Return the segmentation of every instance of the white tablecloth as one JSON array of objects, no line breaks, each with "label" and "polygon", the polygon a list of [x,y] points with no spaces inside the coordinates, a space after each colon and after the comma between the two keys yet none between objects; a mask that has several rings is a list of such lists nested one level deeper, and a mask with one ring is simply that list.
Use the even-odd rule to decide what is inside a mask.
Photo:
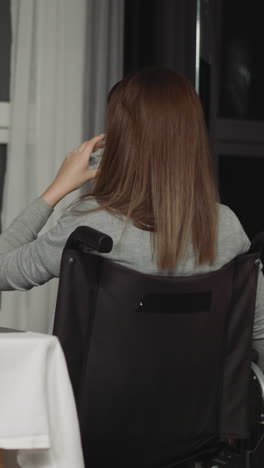
[{"label": "white tablecloth", "polygon": [[20,333],[0,333],[0,447],[4,449],[18,449],[18,464],[24,468],[84,468],[79,429],[76,410],[71,386],[62,349],[56,337],[32,332]]}]

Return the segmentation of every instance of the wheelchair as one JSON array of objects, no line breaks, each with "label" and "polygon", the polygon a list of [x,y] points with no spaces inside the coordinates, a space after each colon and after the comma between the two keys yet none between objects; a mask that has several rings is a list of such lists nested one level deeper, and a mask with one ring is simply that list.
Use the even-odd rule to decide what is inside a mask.
[{"label": "wheelchair", "polygon": [[85,463],[88,468],[189,468],[193,467],[214,468],[263,468],[264,451],[264,377],[257,364],[257,353],[252,351],[252,334],[258,273],[264,244],[264,238],[260,236],[247,253],[240,255],[216,272],[186,277],[168,277],[144,274],[114,263],[102,255],[111,251],[113,242],[110,237],[92,228],[81,226],[70,235],[63,251],[54,326],[54,333],[59,339],[63,348],[75,397],[80,426]]}]

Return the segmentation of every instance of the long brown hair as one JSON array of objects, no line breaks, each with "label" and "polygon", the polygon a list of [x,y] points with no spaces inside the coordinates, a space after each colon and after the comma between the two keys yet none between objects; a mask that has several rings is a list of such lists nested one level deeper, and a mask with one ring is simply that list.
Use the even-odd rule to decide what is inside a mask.
[{"label": "long brown hair", "polygon": [[114,214],[122,216],[139,228],[150,231],[152,247],[159,268],[172,270],[179,260],[183,259],[188,246],[191,242],[196,260],[196,264],[214,263],[216,254],[217,212],[217,203],[218,198],[204,118],[199,98],[189,81],[175,70],[160,68],[148,68],[127,76],[113,87],[108,96],[106,123],[106,144],[101,161],[99,174],[91,191],[81,198],[95,197],[101,208]]}]

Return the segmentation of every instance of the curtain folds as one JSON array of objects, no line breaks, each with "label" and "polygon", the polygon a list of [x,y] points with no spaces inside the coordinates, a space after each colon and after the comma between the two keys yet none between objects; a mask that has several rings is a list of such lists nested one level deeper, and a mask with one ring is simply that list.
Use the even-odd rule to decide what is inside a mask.
[{"label": "curtain folds", "polygon": [[109,89],[119,80],[123,77],[123,64],[124,8],[124,0],[94,0],[87,2],[86,54],[85,67],[85,76],[89,82],[85,88],[85,95],[84,118],[83,122],[84,126],[84,134],[85,138],[98,133],[102,132],[105,126],[104,114],[105,102]]},{"label": "curtain folds", "polygon": [[[11,0],[12,32],[10,98],[11,104],[10,139],[8,146],[7,169],[4,192],[3,223],[4,229],[20,211],[34,198],[40,195],[51,182],[65,155],[84,140],[104,131],[105,97],[112,84],[122,77],[123,17],[123,0],[15,0]],[[57,289],[57,279],[45,285],[26,292],[3,292],[0,320],[2,326],[39,332],[50,332],[52,328]],[[72,195],[61,202],[45,228],[49,228],[71,200]]]}]

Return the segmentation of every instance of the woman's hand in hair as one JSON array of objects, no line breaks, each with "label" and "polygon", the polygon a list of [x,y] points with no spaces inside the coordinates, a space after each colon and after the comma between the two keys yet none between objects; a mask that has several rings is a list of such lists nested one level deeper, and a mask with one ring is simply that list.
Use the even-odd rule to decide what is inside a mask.
[{"label": "woman's hand in hair", "polygon": [[54,180],[44,193],[41,196],[48,204],[54,207],[60,200],[73,191],[81,187],[84,183],[93,178],[97,175],[99,169],[89,169],[89,161],[91,154],[104,146],[103,140],[106,135],[101,134],[83,143],[67,155],[62,164]]}]

